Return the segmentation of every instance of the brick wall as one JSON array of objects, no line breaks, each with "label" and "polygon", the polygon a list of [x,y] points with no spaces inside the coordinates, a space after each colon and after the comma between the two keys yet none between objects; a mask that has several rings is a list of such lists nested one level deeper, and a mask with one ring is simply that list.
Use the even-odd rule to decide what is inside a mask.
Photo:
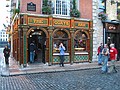
[{"label": "brick wall", "polygon": [[[20,0],[20,9],[21,11],[19,12],[24,13],[28,13],[37,14],[41,14],[42,0]],[[27,11],[27,3],[29,3],[32,2],[35,4],[36,4],[36,11]]]},{"label": "brick wall", "polygon": [[[20,9],[21,11],[19,12],[24,13],[28,13],[37,14],[41,14],[42,0],[20,0],[21,5],[20,3]],[[79,4],[79,9],[81,14],[81,18],[90,19],[92,19],[92,0],[79,0],[80,2],[79,1],[80,6]],[[32,11],[27,11],[27,3],[29,3],[32,2],[35,4],[36,4],[36,12]]]},{"label": "brick wall", "polygon": [[80,8],[79,9],[81,13],[81,18],[90,19],[92,19],[92,0],[80,0]]}]

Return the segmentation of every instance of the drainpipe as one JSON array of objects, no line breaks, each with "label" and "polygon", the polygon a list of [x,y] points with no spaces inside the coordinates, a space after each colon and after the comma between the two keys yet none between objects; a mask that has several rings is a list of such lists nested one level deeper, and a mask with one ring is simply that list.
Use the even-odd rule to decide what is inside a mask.
[{"label": "drainpipe", "polygon": [[18,15],[18,13],[16,13],[11,23],[11,34],[12,32],[11,37],[11,55],[13,58],[13,28],[14,22]]}]

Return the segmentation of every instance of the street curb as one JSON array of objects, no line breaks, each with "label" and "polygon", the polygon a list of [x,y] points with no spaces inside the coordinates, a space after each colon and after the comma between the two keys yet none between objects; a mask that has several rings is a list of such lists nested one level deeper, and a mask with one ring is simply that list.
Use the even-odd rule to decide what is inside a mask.
[{"label": "street curb", "polygon": [[29,73],[26,72],[28,71],[24,71],[27,73],[21,73],[23,74],[19,73],[21,74],[16,73],[18,74],[10,74],[9,72],[9,75],[0,75],[3,77],[7,77],[11,76],[9,77],[13,76],[26,75],[34,74],[47,73],[55,73],[59,72],[57,73],[62,72],[77,71],[84,70],[97,69],[102,68],[100,67],[96,67],[92,68],[83,68],[75,69],[71,69],[67,70],[69,69],[64,70],[60,70],[48,71],[50,70],[43,72],[44,71],[40,72],[41,71]]}]

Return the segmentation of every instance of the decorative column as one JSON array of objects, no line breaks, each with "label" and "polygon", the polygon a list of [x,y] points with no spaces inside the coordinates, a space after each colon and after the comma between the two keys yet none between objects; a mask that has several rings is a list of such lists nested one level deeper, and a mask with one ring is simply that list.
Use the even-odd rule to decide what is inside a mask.
[{"label": "decorative column", "polygon": [[93,31],[95,30],[91,29],[90,30],[90,53],[89,62],[91,63],[92,62],[93,52]]},{"label": "decorative column", "polygon": [[53,49],[53,45],[52,41],[53,41],[52,35],[53,31],[52,29],[54,28],[50,27],[49,28],[48,32],[49,30],[49,63],[48,61],[50,67],[52,65],[53,53],[52,54]]},{"label": "decorative column", "polygon": [[23,26],[23,66],[26,67],[27,65],[27,34],[28,26]]},{"label": "decorative column", "polygon": [[70,54],[71,58],[70,59],[70,63],[73,64],[74,60],[74,29],[72,29],[70,30],[71,36],[71,49]]},{"label": "decorative column", "polygon": [[18,64],[21,65],[22,64],[21,61],[22,59],[21,56],[22,58],[21,53],[22,55],[21,50],[21,39],[22,35],[21,37],[21,31],[22,31],[20,27],[18,27],[18,62],[19,60]]}]

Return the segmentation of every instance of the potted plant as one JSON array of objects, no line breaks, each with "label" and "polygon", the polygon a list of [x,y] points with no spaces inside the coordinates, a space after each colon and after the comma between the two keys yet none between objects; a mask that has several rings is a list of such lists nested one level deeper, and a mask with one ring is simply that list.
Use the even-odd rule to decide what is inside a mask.
[{"label": "potted plant", "polygon": [[108,16],[105,12],[101,12],[98,14],[98,18],[99,16],[101,20],[106,20]]},{"label": "potted plant", "polygon": [[70,12],[70,16],[72,17],[76,17],[79,18],[80,16],[80,12],[76,9],[72,9]]},{"label": "potted plant", "polygon": [[51,14],[52,11],[50,6],[43,6],[42,9],[42,13],[45,14]]},{"label": "potted plant", "polygon": [[45,14],[51,14],[52,10],[49,4],[48,5],[48,0],[44,0],[44,2],[43,0],[44,4],[42,8],[42,13]]},{"label": "potted plant", "polygon": [[80,16],[80,12],[77,10],[76,5],[76,0],[73,0],[73,7],[70,12],[70,16],[72,17],[76,17],[79,18]]}]

